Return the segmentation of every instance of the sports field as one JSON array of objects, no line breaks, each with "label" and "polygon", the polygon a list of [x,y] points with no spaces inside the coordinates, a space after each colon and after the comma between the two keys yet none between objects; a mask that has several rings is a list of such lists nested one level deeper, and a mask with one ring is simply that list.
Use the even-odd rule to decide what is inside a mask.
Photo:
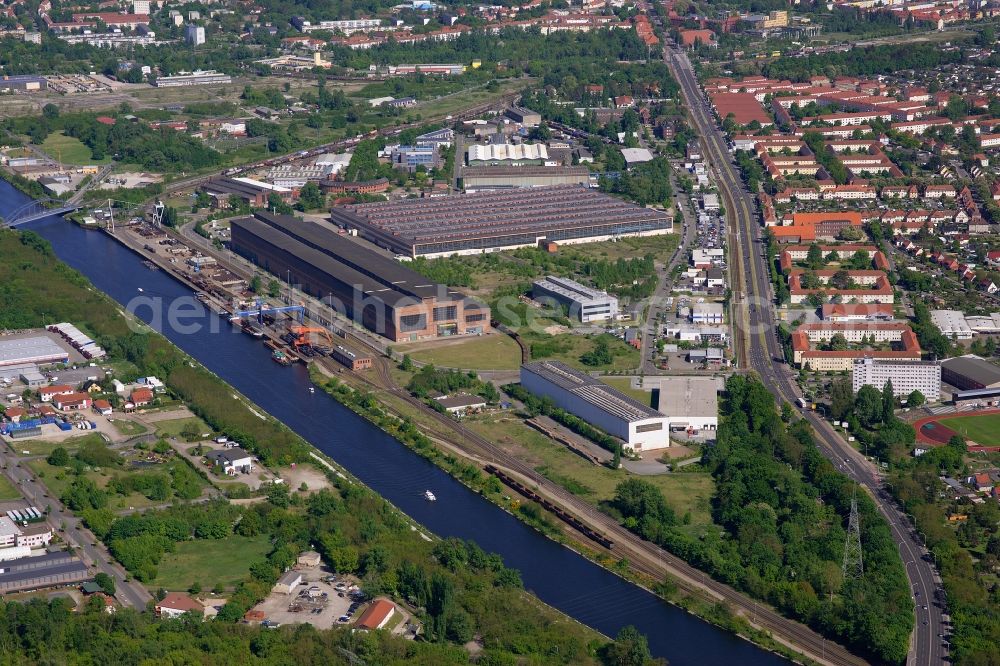
[{"label": "sports field", "polygon": [[1000,413],[988,413],[990,414],[962,416],[943,420],[944,425],[977,444],[985,446],[1000,446]]}]

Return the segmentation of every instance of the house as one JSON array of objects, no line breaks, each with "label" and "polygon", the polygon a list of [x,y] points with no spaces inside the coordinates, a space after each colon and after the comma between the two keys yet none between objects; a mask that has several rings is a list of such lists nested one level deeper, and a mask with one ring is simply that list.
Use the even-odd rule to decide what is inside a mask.
[{"label": "house", "polygon": [[132,390],[129,400],[136,408],[148,405],[153,401],[153,391],[148,388],[137,388]]},{"label": "house", "polygon": [[385,627],[394,615],[396,610],[394,604],[386,599],[376,599],[372,604],[360,617],[356,625],[357,629],[368,630],[376,630]]},{"label": "house", "polygon": [[80,411],[88,409],[92,406],[92,399],[89,394],[73,392],[68,394],[61,394],[53,398],[53,403],[58,410],[65,411]]},{"label": "house", "polygon": [[273,592],[283,594],[292,594],[297,587],[303,582],[302,574],[296,571],[288,571],[282,575],[272,589]]},{"label": "house", "polygon": [[253,457],[243,449],[238,447],[233,447],[223,450],[217,450],[209,452],[206,456],[213,464],[221,466],[225,474],[231,476],[235,476],[239,473],[250,474],[253,470]]},{"label": "house", "polygon": [[19,423],[20,419],[26,415],[26,410],[20,407],[12,406],[14,407],[8,407],[5,411],[5,416],[13,423]]},{"label": "house", "polygon": [[155,611],[158,617],[176,618],[190,612],[200,615],[204,615],[204,606],[199,602],[185,594],[176,592],[170,592],[160,601],[155,606]]},{"label": "house", "polygon": [[68,394],[76,392],[73,388],[67,385],[53,385],[52,386],[40,388],[38,392],[42,402],[50,402],[55,396]]},{"label": "house", "polygon": [[100,399],[94,400],[93,407],[94,411],[103,416],[110,416],[113,410],[111,404],[106,400]]},{"label": "house", "polygon": [[966,483],[972,488],[978,492],[987,492],[991,491],[994,485],[988,473],[978,473],[967,478]]}]

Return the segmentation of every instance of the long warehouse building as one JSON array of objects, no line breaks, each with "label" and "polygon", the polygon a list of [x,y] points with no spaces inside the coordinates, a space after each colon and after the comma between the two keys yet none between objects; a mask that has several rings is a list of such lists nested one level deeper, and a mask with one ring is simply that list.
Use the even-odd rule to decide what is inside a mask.
[{"label": "long warehouse building", "polygon": [[558,361],[539,361],[522,365],[520,372],[520,385],[533,394],[550,398],[554,404],[613,436],[623,440],[625,445],[636,451],[644,451],[666,448],[670,446],[668,420],[666,416],[587,374],[578,371]]},{"label": "long warehouse building", "polygon": [[233,220],[231,246],[234,251],[271,273],[294,284],[308,294],[332,303],[337,310],[374,332],[396,342],[406,342],[452,335],[473,335],[488,332],[490,328],[490,308],[443,285],[437,284],[386,256],[364,247],[329,228],[289,216],[258,211],[251,217]]},{"label": "long warehouse building", "polygon": [[638,206],[588,188],[565,186],[454,196],[339,206],[331,210],[331,221],[337,225],[358,232],[367,239],[400,255],[431,258],[461,254],[475,254],[537,245],[542,240],[568,244],[601,241],[627,236],[662,235],[672,230],[671,216],[664,211]]}]

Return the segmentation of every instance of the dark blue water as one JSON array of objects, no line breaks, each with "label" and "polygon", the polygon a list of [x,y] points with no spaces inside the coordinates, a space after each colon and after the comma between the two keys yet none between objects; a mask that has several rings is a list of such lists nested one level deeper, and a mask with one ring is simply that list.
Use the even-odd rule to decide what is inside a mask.
[{"label": "dark blue water", "polygon": [[[471,539],[488,551],[500,553],[508,566],[520,569],[526,587],[550,605],[613,638],[621,627],[632,624],[648,637],[653,655],[666,657],[673,664],[769,666],[788,663],[781,658],[668,605],[650,593],[610,573],[572,551],[544,537],[485,500],[321,392],[311,393],[307,372],[302,366],[283,368],[270,361],[267,349],[259,342],[241,334],[213,315],[207,315],[195,331],[181,331],[167,325],[162,332],[173,342],[437,535]],[[27,225],[48,239],[61,259],[88,277],[100,289],[125,306],[135,299],[162,299],[167,305],[177,299],[190,299],[190,291],[161,271],[150,271],[141,263],[143,259],[101,232],[85,230],[57,218],[48,218]],[[0,180],[0,216],[28,199]],[[439,501],[430,504],[421,498],[425,489],[432,489]],[[136,312],[148,322],[151,310],[145,306]]]}]

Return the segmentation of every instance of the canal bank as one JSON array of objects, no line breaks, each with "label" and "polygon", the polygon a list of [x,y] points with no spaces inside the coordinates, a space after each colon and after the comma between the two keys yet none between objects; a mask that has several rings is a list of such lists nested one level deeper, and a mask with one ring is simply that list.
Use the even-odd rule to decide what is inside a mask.
[{"label": "canal bank", "polygon": [[[172,341],[429,529],[440,535],[472,539],[486,549],[501,553],[508,565],[520,569],[527,588],[553,606],[610,636],[622,626],[632,624],[648,636],[653,653],[678,664],[779,664],[783,660],[688,615],[540,535],[475,494],[321,392],[309,393],[310,382],[305,368],[282,368],[268,361],[264,347],[228,326],[211,325],[213,316],[205,312],[200,326],[164,326],[163,333]],[[161,271],[149,271],[138,256],[102,234],[91,233],[56,219],[46,219],[30,227],[47,238],[61,259],[89,277],[96,286],[127,306],[142,287],[144,300],[166,307],[182,298],[190,301],[190,292]],[[18,206],[23,195],[0,189],[0,212]],[[431,504],[422,499],[422,492],[432,488],[439,501]],[[155,313],[147,306],[137,314],[150,321]]]}]

